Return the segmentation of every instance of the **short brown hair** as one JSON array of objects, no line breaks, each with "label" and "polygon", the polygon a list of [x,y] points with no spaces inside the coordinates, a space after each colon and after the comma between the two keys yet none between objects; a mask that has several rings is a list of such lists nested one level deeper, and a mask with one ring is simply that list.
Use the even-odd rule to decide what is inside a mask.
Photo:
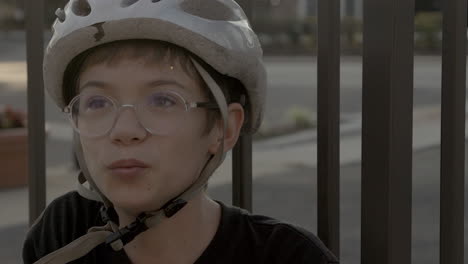
[{"label": "short brown hair", "polygon": [[[168,42],[154,40],[134,39],[132,40],[124,40],[108,43],[89,49],[75,57],[67,67],[64,76],[62,88],[65,102],[68,104],[78,92],[78,84],[81,73],[87,68],[96,64],[105,63],[109,65],[113,65],[123,58],[143,59],[149,62],[167,62],[171,63],[178,61],[185,73],[196,80],[201,85],[203,93],[209,98],[209,101],[216,102],[208,87],[201,77],[190,59],[191,57],[197,60],[207,71],[220,87],[225,97],[228,104],[235,102],[239,102],[244,106],[245,116],[249,116],[247,112],[248,110],[244,103],[247,102],[247,94],[244,87],[240,81],[236,79],[222,74],[218,72],[194,54],[183,48]],[[209,132],[220,117],[219,111],[207,111],[207,126],[204,133]]]}]

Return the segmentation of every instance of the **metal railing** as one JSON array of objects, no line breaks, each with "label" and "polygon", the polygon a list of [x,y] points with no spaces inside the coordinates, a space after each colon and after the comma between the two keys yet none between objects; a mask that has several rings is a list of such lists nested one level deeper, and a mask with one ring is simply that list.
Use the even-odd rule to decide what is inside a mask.
[{"label": "metal railing", "polygon": [[362,263],[397,263],[402,264],[411,262],[411,222],[412,178],[412,121],[413,99],[413,70],[414,0],[364,0],[363,41],[364,45],[363,54],[362,148],[362,172],[361,253]]},{"label": "metal railing", "polygon": [[317,160],[318,222],[318,235],[329,248],[339,257],[340,247],[339,225],[340,213],[339,200],[340,196],[339,179],[340,166],[339,153],[339,147],[340,141],[339,132],[340,110],[340,0],[320,0],[318,3],[318,21],[319,25],[318,32],[317,83],[318,128],[317,133],[318,142],[317,145]]},{"label": "metal railing", "polygon": [[[242,208],[252,211],[253,207],[252,202],[252,137],[249,135],[245,135],[240,137],[236,145],[233,150],[232,172],[232,184],[233,182],[232,191],[232,198],[233,204]],[[252,18],[254,14],[254,1],[248,0],[239,0],[238,2],[243,8],[246,14],[250,18]]]},{"label": "metal railing", "polygon": [[445,0],[443,8],[443,46],[442,69],[442,106],[441,153],[440,224],[440,263],[464,263],[464,186],[464,169],[465,121],[466,46],[467,14],[467,0]]},{"label": "metal railing", "polygon": [[[364,0],[363,99],[362,152],[362,232],[361,263],[411,263],[412,145],[414,6],[414,0]],[[441,175],[440,264],[462,264],[464,257],[464,148],[465,108],[467,0],[444,0],[444,13],[443,33]],[[318,0],[319,41],[318,48],[318,235],[338,257],[340,252],[339,207],[339,183],[340,175],[339,153],[340,35],[340,0]],[[44,94],[42,86],[43,22],[43,0],[27,1],[28,112],[29,116],[30,154],[30,189],[30,224],[36,219],[45,206]],[[252,137],[243,135],[233,151],[233,204],[252,211]],[[249,17],[253,16],[253,0],[239,0]]]},{"label": "metal railing", "polygon": [[43,32],[44,26],[44,0],[35,0],[33,1],[25,1],[26,13],[27,64],[27,88],[28,120],[29,149],[28,153],[29,185],[29,223],[32,224],[39,216],[45,207],[46,201],[45,166],[46,162],[45,155],[45,126],[44,93],[42,69],[44,36]]}]

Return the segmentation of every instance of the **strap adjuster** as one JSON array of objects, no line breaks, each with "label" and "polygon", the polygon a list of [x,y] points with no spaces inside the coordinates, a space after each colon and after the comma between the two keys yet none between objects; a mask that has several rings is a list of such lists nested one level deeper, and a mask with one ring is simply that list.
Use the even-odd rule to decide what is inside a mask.
[{"label": "strap adjuster", "polygon": [[102,219],[103,223],[109,223],[107,222],[112,221],[117,224],[119,219],[117,213],[113,207],[105,208],[107,207],[103,206],[100,209],[101,221]]},{"label": "strap adjuster", "polygon": [[148,214],[143,213],[138,216],[136,220],[127,226],[120,229],[116,232],[110,235],[106,239],[106,245],[110,245],[115,251],[121,250],[123,247],[125,245],[132,241],[136,236],[143,232],[147,230],[148,228],[145,223],[145,221],[148,217]]},{"label": "strap adjuster", "polygon": [[166,216],[167,217],[169,218],[173,216],[187,204],[187,201],[184,200],[179,198],[180,199],[173,200],[169,202],[165,205],[163,207],[164,212]]},{"label": "strap adjuster", "polygon": [[[121,250],[124,246],[130,242],[138,235],[148,229],[148,227],[145,222],[147,218],[152,216],[145,213],[143,213],[138,216],[136,220],[127,226],[120,229],[116,232],[110,235],[106,239],[106,245],[110,246],[116,251]],[[163,210],[166,217],[170,218],[183,208],[187,203],[187,201],[180,199],[173,200],[164,205],[162,210]],[[111,219],[109,214],[115,213],[115,210],[106,210],[105,208],[101,208],[101,215],[104,221],[105,220]]]}]

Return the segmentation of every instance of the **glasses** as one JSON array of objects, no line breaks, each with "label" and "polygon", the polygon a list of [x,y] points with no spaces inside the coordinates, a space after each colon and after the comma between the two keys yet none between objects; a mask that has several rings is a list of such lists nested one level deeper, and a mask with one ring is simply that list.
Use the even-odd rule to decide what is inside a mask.
[{"label": "glasses", "polygon": [[88,92],[84,92],[73,98],[69,105],[62,110],[68,114],[74,128],[80,135],[93,138],[106,135],[113,128],[120,113],[124,107],[128,107],[133,108],[140,123],[148,132],[154,135],[168,135],[182,128],[189,117],[187,113],[194,108],[218,109],[217,104],[212,102],[187,102],[179,93],[172,91],[156,91],[143,98],[135,104],[121,104],[116,100],[109,96]]}]

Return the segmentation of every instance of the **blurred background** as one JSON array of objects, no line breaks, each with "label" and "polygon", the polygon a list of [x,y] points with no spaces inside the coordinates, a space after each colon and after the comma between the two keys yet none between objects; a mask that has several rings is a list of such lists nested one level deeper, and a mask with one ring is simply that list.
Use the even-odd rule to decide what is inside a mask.
[{"label": "blurred background", "polygon": [[[251,22],[263,46],[268,76],[268,89],[265,118],[259,132],[254,136],[253,155],[253,209],[255,213],[265,214],[300,225],[316,233],[316,135],[317,73],[316,57],[317,49],[317,0],[257,0],[254,5],[254,16]],[[440,11],[440,0],[416,0],[415,33],[414,103],[413,208],[413,263],[438,263],[439,232],[439,192],[441,64],[442,17]],[[341,0],[341,147],[341,263],[358,263],[360,258],[361,120],[362,76],[362,0]],[[26,111],[26,47],[24,2],[16,0],[0,0],[0,109],[7,105],[18,111]],[[46,120],[47,202],[75,188],[75,177],[77,172],[72,153],[72,131],[65,117],[46,94]],[[3,263],[21,263],[20,257],[22,242],[27,231],[28,195],[26,181],[13,185],[1,185],[1,179],[10,176],[0,167],[0,203],[3,208],[0,219],[0,255]],[[230,158],[212,178],[209,190],[213,197],[231,204]],[[55,10],[65,4],[66,0],[47,0],[45,10],[45,45],[50,38],[50,27],[55,17]],[[11,152],[1,140],[2,132],[0,128],[0,163],[3,155],[12,156],[21,154]],[[468,232],[465,226],[465,239]]]},{"label": "blurred background", "polygon": [[[266,55],[295,56],[311,56],[316,54],[317,44],[317,0],[259,0],[254,2],[254,17],[251,22],[260,39]],[[441,0],[416,0],[415,35],[415,50],[417,54],[435,54],[439,52],[441,47],[441,29],[442,17],[440,12]],[[362,47],[362,0],[341,0],[342,30],[341,28],[342,49],[343,55],[359,55]],[[24,2],[20,0],[1,0],[0,5],[0,29],[3,35],[12,37],[24,28],[25,13],[24,8]],[[58,7],[62,7],[66,4],[67,0],[47,0],[45,4],[45,23],[48,30],[55,19],[55,11]]]}]

